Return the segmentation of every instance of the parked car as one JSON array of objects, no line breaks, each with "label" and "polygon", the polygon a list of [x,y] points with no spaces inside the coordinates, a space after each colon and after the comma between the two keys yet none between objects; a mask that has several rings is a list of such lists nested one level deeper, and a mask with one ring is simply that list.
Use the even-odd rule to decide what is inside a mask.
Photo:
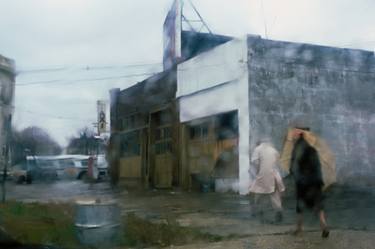
[{"label": "parked car", "polygon": [[84,179],[86,176],[87,178],[88,162],[89,156],[85,155],[74,155],[73,159],[74,165],[77,170],[77,179]]},{"label": "parked car", "polygon": [[[88,163],[90,156],[88,155],[60,155],[56,156],[27,156],[27,160],[10,168],[10,176],[18,183],[31,183],[35,180],[46,180],[69,179],[86,179],[88,172]],[[96,156],[93,156],[94,161],[94,165],[98,170],[98,179],[104,179],[108,174],[108,165],[104,155],[100,155]]]},{"label": "parked car", "polygon": [[27,172],[27,163],[28,162],[24,161],[20,163],[11,167],[9,170],[10,178],[14,180],[15,182],[19,183],[23,183],[25,182],[29,184],[32,182],[30,175]]},{"label": "parked car", "polygon": [[77,179],[78,176],[80,172],[75,163],[74,155],[59,155],[61,156],[56,156],[55,159],[57,167],[57,174],[59,179]]},{"label": "parked car", "polygon": [[[74,155],[73,159],[75,166],[78,170],[77,179],[84,179],[87,177],[88,171],[88,164],[90,156],[86,155]],[[94,160],[94,166],[96,166],[98,170],[98,179],[103,179],[108,176],[108,164],[106,160],[105,155],[99,155],[95,156],[92,156]]]},{"label": "parked car", "polygon": [[29,184],[36,180],[47,181],[51,181],[56,180],[58,176],[57,171],[58,166],[52,157],[46,156],[27,156],[25,161],[14,166],[10,170],[10,175],[17,183],[21,183],[25,182]]}]

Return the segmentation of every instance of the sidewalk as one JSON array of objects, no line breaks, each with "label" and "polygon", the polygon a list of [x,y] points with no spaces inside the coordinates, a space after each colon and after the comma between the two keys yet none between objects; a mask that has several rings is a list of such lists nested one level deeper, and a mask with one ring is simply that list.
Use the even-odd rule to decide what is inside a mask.
[{"label": "sidewalk", "polygon": [[176,247],[172,246],[168,248],[185,249],[371,249],[375,248],[374,243],[375,232],[351,231],[347,231],[335,230],[332,234],[329,239],[320,239],[320,232],[311,232],[307,233],[302,237],[295,237],[288,235],[260,235],[248,237],[243,239],[239,239],[224,241],[223,242],[195,244]]}]

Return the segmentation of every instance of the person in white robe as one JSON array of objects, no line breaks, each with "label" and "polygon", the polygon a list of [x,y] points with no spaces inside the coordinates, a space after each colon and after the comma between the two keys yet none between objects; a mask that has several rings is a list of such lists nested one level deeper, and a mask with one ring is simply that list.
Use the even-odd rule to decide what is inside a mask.
[{"label": "person in white robe", "polygon": [[254,209],[257,210],[259,209],[259,199],[264,196],[269,196],[271,203],[273,207],[276,211],[276,221],[282,221],[282,209],[283,211],[281,196],[281,192],[285,191],[285,187],[282,180],[278,166],[278,162],[280,157],[279,153],[268,139],[264,139],[255,149],[251,156],[251,162],[252,166],[256,168],[257,173],[255,179],[251,185],[249,191],[251,193],[254,195]]}]

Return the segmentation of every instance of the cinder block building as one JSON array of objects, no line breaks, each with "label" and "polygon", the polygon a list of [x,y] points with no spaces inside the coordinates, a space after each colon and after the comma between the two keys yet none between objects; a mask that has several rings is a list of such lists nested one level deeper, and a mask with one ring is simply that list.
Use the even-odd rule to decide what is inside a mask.
[{"label": "cinder block building", "polygon": [[[375,144],[375,58],[373,52],[263,39],[259,36],[250,35],[240,39],[235,39],[177,65],[177,97],[179,105],[180,121],[184,126],[190,126],[210,117],[214,118],[225,113],[233,113],[238,123],[238,161],[238,178],[232,181],[227,188],[238,191],[243,194],[247,193],[252,177],[249,173],[249,152],[253,150],[260,137],[270,137],[280,151],[289,126],[301,126],[308,127],[325,139],[336,155],[338,182],[352,184],[372,183],[375,178],[375,162],[373,149]],[[192,170],[191,160],[196,160],[197,155],[193,156],[187,152],[183,161],[188,172]],[[181,140],[190,140],[186,134]],[[207,144],[205,137],[200,143]],[[188,144],[186,151],[192,151]],[[201,152],[201,157],[208,156]],[[203,166],[200,171],[205,171]]]}]

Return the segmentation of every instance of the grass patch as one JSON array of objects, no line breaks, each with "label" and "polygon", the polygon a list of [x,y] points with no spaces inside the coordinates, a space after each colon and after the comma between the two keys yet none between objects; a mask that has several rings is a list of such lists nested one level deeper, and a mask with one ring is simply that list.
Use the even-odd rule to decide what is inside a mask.
[{"label": "grass patch", "polygon": [[[84,246],[80,245],[75,233],[74,220],[74,204],[54,203],[43,204],[41,203],[25,203],[13,201],[4,204],[0,204],[0,226],[14,239],[23,244],[39,244],[56,246],[58,248],[70,249],[77,248],[89,248]],[[180,226],[174,219],[168,218],[162,223],[154,223],[139,217],[133,214],[128,214],[123,220],[123,230],[118,242],[120,247],[136,247],[141,248],[151,246],[158,247],[174,245],[180,245],[201,242],[213,242],[222,240],[222,237],[213,235],[199,231],[198,229]]]},{"label": "grass patch", "polygon": [[222,240],[222,237],[216,235],[212,235],[207,233],[203,233],[197,229],[193,228],[185,227],[180,226],[174,219],[168,218],[165,223],[152,223],[133,214],[128,214],[125,222],[124,239],[123,243],[128,246],[138,247],[153,246],[157,246],[161,247],[173,245],[180,245],[199,242],[214,242]]},{"label": "grass patch", "polygon": [[0,224],[9,235],[19,242],[25,244],[38,244],[53,245],[65,248],[77,248],[79,244],[75,236],[73,206],[68,204],[47,204],[31,203],[29,204],[13,201],[4,204],[0,204]]}]

